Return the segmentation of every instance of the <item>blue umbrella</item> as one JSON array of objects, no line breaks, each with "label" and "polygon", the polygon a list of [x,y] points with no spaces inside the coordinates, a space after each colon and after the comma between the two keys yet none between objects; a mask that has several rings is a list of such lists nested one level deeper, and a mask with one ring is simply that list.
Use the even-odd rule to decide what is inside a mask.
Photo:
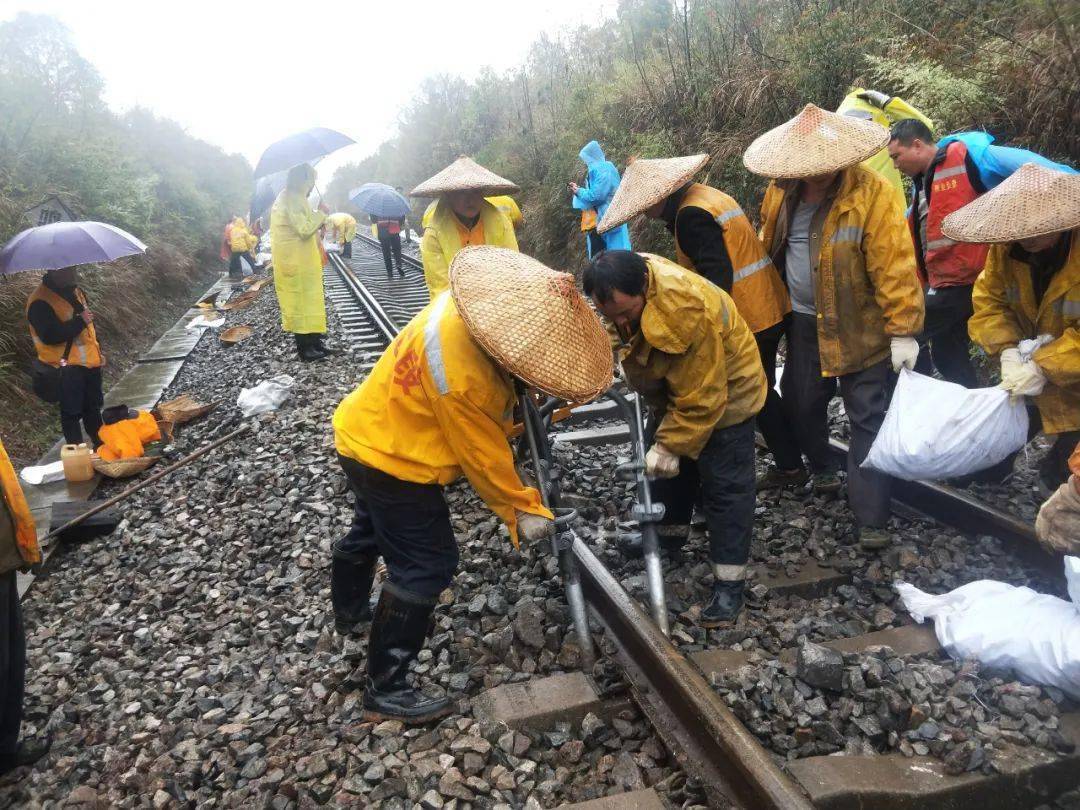
[{"label": "blue umbrella", "polygon": [[53,270],[81,264],[110,261],[121,257],[146,252],[147,246],[124,230],[108,224],[91,221],[60,222],[24,230],[11,239],[0,252],[0,275],[32,270]]},{"label": "blue umbrella", "polygon": [[272,144],[264,151],[253,174],[256,179],[289,169],[299,164],[316,160],[355,142],[352,138],[334,130],[318,127],[291,135]]},{"label": "blue umbrella", "polygon": [[255,188],[249,206],[249,218],[252,222],[266,213],[271,207],[280,193],[284,189],[288,173],[283,171],[256,179]]},{"label": "blue umbrella", "polygon": [[405,216],[410,213],[411,207],[407,200],[390,186],[379,183],[366,183],[350,193],[350,201],[366,213],[379,217],[398,218]]}]

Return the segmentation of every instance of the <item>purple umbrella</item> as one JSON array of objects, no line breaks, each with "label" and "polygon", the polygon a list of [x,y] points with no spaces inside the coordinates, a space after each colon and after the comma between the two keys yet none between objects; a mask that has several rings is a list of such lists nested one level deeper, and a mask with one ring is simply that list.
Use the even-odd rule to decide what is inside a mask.
[{"label": "purple umbrella", "polygon": [[287,137],[271,144],[263,153],[254,171],[255,179],[289,169],[299,164],[316,160],[348,145],[355,143],[353,139],[337,131],[321,127],[316,127]]},{"label": "purple umbrella", "polygon": [[11,239],[0,251],[0,275],[32,270],[53,270],[86,263],[103,262],[147,251],[146,245],[124,230],[108,224],[92,221],[60,222],[24,230]]}]

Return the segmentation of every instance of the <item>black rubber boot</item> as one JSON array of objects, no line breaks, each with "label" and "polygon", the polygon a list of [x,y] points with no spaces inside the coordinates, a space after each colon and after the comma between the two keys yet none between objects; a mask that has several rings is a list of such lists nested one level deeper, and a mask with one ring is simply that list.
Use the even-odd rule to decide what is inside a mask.
[{"label": "black rubber boot", "polygon": [[406,678],[410,664],[423,647],[435,601],[397,589],[390,582],[384,583],[372,626],[368,646],[367,672],[363,700],[363,719],[373,721],[398,720],[411,725],[426,723],[450,714],[452,708],[448,698],[430,698],[409,686]]},{"label": "black rubber boot", "polygon": [[735,581],[719,581],[714,584],[712,596],[707,604],[702,608],[698,622],[699,626],[707,628],[720,627],[734,622],[741,611],[743,603],[744,579]]},{"label": "black rubber boot", "polygon": [[325,342],[326,338],[326,334],[314,334],[314,344],[317,349],[328,355],[336,355],[341,353],[340,349],[328,347]]},{"label": "black rubber boot", "polygon": [[312,339],[316,336],[309,334],[296,334],[295,337],[297,348],[300,359],[306,362],[323,360],[328,356],[327,353],[318,348],[317,342]]},{"label": "black rubber boot", "polygon": [[334,547],[331,565],[331,595],[336,631],[341,635],[357,635],[371,619],[372,615],[369,601],[378,554],[352,555],[340,552]]}]

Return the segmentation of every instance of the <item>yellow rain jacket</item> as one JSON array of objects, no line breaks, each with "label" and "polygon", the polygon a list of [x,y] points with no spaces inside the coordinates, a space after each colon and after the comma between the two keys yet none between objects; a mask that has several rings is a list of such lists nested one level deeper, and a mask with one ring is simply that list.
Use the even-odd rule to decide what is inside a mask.
[{"label": "yellow rain jacket", "polygon": [[[913,118],[921,121],[933,131],[933,122],[916,108],[899,98],[893,97],[882,108],[859,96],[866,91],[862,88],[855,88],[845,98],[836,111],[841,114],[853,114],[857,117],[873,121],[887,128],[900,121]],[[906,207],[908,203],[902,175],[893,163],[888,153],[888,149],[884,148],[860,164],[883,175],[896,190],[902,206]]]},{"label": "yellow rain jacket", "polygon": [[1043,393],[1034,399],[1042,420],[1044,433],[1053,434],[1080,429],[1080,229],[1072,231],[1070,251],[1065,264],[1054,276],[1040,304],[1036,306],[1030,265],[1009,255],[1012,244],[996,244],[991,247],[983,270],[975,283],[973,294],[974,313],[968,323],[970,337],[992,355],[997,355],[1004,349],[1017,346],[1020,341],[1046,333],[1056,339],[1037,350],[1032,358],[1049,379]]},{"label": "yellow rain jacket", "polygon": [[336,449],[340,454],[402,480],[423,484],[447,485],[464,474],[485,503],[508,526],[513,542],[517,544],[516,510],[551,518],[551,514],[541,503],[539,492],[521,483],[507,438],[513,426],[514,389],[511,378],[474,342],[449,292],[444,292],[417,315],[395,339],[364,382],[341,402],[333,417]]},{"label": "yellow rain jacket", "polygon": [[0,547],[0,573],[41,562],[41,556],[38,544],[35,524],[29,507],[5,448],[0,440],[0,487],[3,503],[0,508],[4,513],[0,515],[0,537],[4,537],[7,533],[4,526],[9,520],[15,547]]},{"label": "yellow rain jacket", "polygon": [[485,200],[477,224],[471,230],[465,228],[449,206],[440,200],[425,231],[420,246],[425,278],[432,299],[449,287],[448,271],[452,259],[463,246],[483,244],[518,250],[518,246],[513,227],[508,218],[494,206]]},{"label": "yellow rain jacket", "polygon": [[275,287],[281,310],[283,330],[300,334],[325,333],[327,329],[322,274],[322,259],[318,242],[318,230],[325,220],[326,214],[311,208],[306,195],[284,191],[279,195],[272,208],[270,223],[270,237]]},{"label": "yellow rain jacket", "polygon": [[100,445],[96,451],[102,460],[111,461],[141,457],[144,453],[144,445],[161,439],[161,434],[153,415],[148,411],[138,411],[135,418],[125,419],[109,424],[104,424],[99,430]]},{"label": "yellow rain jacket", "polygon": [[[815,301],[822,376],[833,377],[863,370],[890,356],[890,337],[918,335],[922,330],[924,319],[923,293],[916,271],[914,249],[900,200],[883,176],[858,165],[844,170],[820,234],[811,233],[812,261],[816,244]],[[767,189],[761,208],[762,240],[774,261],[779,263],[786,246],[788,224],[799,194],[797,181],[773,181]]]},{"label": "yellow rain jacket", "polygon": [[511,197],[507,195],[501,195],[499,196],[487,197],[486,200],[497,208],[510,220],[512,225],[516,228],[523,224],[524,218],[516,201]]},{"label": "yellow rain jacket", "polygon": [[256,247],[258,243],[258,238],[251,233],[246,223],[243,219],[238,217],[232,223],[229,234],[230,248],[232,252],[244,253]]},{"label": "yellow rain jacket", "polygon": [[421,223],[422,228],[424,229],[428,228],[436,210],[439,200],[436,199],[431,201],[425,210],[422,216]]},{"label": "yellow rain jacket", "polygon": [[349,214],[344,212],[339,212],[331,214],[327,217],[327,221],[334,230],[339,242],[348,242],[354,240],[357,230],[357,222],[355,218]]},{"label": "yellow rain jacket", "polygon": [[736,425],[756,415],[764,405],[768,387],[755,338],[729,295],[703,277],[656,255],[643,254],[650,271],[639,331],[619,351],[626,380],[662,417],[654,440],[676,455],[696,459],[715,429]]}]

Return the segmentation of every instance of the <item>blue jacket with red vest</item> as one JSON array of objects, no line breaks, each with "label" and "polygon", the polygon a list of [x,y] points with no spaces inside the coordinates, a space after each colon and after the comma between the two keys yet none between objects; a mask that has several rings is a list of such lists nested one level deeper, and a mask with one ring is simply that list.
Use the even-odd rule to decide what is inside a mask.
[{"label": "blue jacket with red vest", "polygon": [[[915,177],[909,218],[920,274],[924,282],[935,288],[973,284],[985,264],[988,246],[955,242],[940,232],[940,225],[945,216],[962,207],[999,184],[1025,163],[1034,162],[1055,170],[1076,173],[1075,169],[1049,160],[1029,150],[993,145],[993,137],[986,132],[962,132],[945,137],[938,142],[938,152],[926,176]],[[927,200],[925,241],[920,222],[920,198],[925,193]]]}]

